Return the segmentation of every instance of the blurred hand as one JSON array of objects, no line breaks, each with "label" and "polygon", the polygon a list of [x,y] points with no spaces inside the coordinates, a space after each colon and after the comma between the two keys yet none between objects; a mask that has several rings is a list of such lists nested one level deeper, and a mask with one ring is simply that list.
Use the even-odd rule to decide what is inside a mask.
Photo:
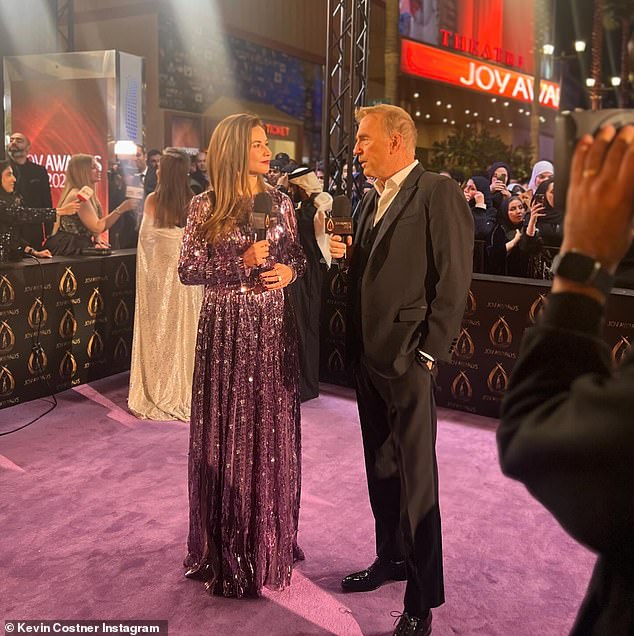
[{"label": "blurred hand", "polygon": [[245,266],[251,268],[260,266],[264,264],[269,255],[269,250],[270,248],[269,241],[265,239],[254,243],[243,253],[242,257]]},{"label": "blurred hand", "polygon": [[121,214],[129,211],[136,210],[138,204],[138,200],[134,199],[125,199],[117,208]]},{"label": "blurred hand", "polygon": [[281,263],[276,263],[273,268],[260,274],[260,279],[267,290],[281,289],[289,284],[293,278],[294,273],[291,267]]},{"label": "blurred hand", "polygon": [[622,128],[619,133],[611,126],[604,127],[593,138],[587,134],[579,141],[572,160],[570,184],[567,196],[564,224],[564,237],[560,252],[575,250],[594,257],[613,273],[630,246],[632,239],[632,225],[634,214],[634,126],[629,125]]},{"label": "blurred hand", "polygon": [[352,236],[347,236],[344,242],[343,236],[337,235],[330,235],[329,240],[329,247],[332,258],[345,258],[346,252],[348,246],[352,245]]},{"label": "blurred hand", "polygon": [[288,174],[284,173],[278,178],[276,186],[280,186],[284,188],[284,189],[288,189],[289,183],[288,178]]},{"label": "blurred hand", "polygon": [[477,206],[478,205],[485,205],[485,198],[483,193],[479,191],[477,191],[474,196],[475,201]]},{"label": "blurred hand", "polygon": [[43,250],[34,250],[30,253],[34,256],[38,258],[52,258],[52,253],[47,249]]},{"label": "blurred hand", "polygon": [[78,210],[81,203],[77,200],[67,203],[63,206],[56,208],[56,214],[59,216],[74,215]]}]

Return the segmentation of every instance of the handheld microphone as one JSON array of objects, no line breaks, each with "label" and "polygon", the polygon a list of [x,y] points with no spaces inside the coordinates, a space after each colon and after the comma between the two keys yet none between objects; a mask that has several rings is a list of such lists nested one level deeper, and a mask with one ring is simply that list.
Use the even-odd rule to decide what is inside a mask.
[{"label": "handheld microphone", "polygon": [[258,241],[266,239],[266,234],[269,227],[272,207],[272,200],[269,194],[265,192],[261,192],[255,196],[252,217],[252,222]]},{"label": "handheld microphone", "polygon": [[90,199],[94,194],[94,190],[88,186],[83,186],[78,192],[76,196],[80,202],[84,202]]},{"label": "handheld microphone", "polygon": [[340,235],[353,235],[353,222],[351,216],[352,207],[351,202],[345,195],[338,195],[333,198],[332,210],[326,219],[326,233]]}]

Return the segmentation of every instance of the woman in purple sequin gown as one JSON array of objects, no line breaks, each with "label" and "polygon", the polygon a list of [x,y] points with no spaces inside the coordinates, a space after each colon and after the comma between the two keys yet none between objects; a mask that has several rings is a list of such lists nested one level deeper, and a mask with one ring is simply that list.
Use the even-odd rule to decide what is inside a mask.
[{"label": "woman in purple sequin gown", "polygon": [[[203,580],[208,592],[233,597],[258,596],[264,586],[280,590],[290,583],[293,560],[300,552],[296,544],[300,491],[300,420],[297,339],[289,306],[284,297],[284,288],[304,272],[305,258],[298,240],[292,202],[284,195],[266,187],[262,176],[268,171],[271,154],[262,123],[253,115],[239,114],[224,119],[213,132],[208,151],[210,191],[193,198],[178,266],[182,283],[205,285],[197,338],[193,386],[189,460],[189,489],[190,511],[186,577]],[[265,240],[256,241],[252,213],[255,194],[267,191],[272,200],[272,221]]]}]

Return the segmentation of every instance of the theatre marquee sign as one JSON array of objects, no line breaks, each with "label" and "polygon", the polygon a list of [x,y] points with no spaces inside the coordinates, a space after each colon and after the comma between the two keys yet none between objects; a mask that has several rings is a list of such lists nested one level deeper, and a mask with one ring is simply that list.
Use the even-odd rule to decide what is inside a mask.
[{"label": "theatre marquee sign", "polygon": [[[474,59],[406,39],[402,39],[401,70],[405,73],[451,84],[484,93],[531,103],[534,96],[534,80],[532,76],[486,62],[481,59]],[[540,105],[558,110],[559,105],[560,87],[557,83],[541,80],[539,96]]]}]

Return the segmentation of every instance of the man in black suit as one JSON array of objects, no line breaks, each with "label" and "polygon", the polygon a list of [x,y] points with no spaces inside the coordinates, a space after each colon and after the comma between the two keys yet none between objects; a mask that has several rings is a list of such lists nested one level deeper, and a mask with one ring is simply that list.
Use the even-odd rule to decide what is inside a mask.
[{"label": "man in black suit", "polygon": [[610,352],[600,335],[604,308],[616,268],[632,241],[634,214],[634,126],[625,126],[617,136],[610,125],[599,132],[594,140],[588,135],[581,139],[573,158],[561,249],[553,264],[556,275],[538,325],[526,334],[503,402],[498,437],[500,460],[504,473],[521,481],[573,537],[599,554],[587,593],[571,633],[577,636],[632,636],[634,629],[634,354],[631,348],[618,369],[611,367]]},{"label": "man in black suit", "polygon": [[[388,580],[407,580],[403,612],[394,635],[426,635],[431,633],[431,609],[444,603],[441,537],[435,445],[436,417],[433,391],[436,361],[450,358],[461,323],[471,278],[474,229],[472,215],[456,181],[425,170],[415,159],[416,127],[408,112],[389,104],[358,109],[356,117],[359,124],[354,151],[367,177],[376,177],[375,189],[365,196],[361,205],[348,276],[349,303],[347,351],[354,368],[370,501],[375,520],[377,558],[371,566],[342,579],[343,590],[354,592],[373,590]],[[345,243],[336,235],[330,242],[331,256],[339,258],[345,254]]]},{"label": "man in black suit", "polygon": [[[7,149],[13,171],[16,178],[15,191],[20,197],[22,204],[25,208],[53,208],[48,171],[42,166],[30,160],[28,154],[31,147],[31,143],[27,136],[19,132],[15,132],[10,135],[9,144]],[[24,239],[36,250],[40,250],[45,240],[52,232],[53,222],[47,222],[42,224],[38,223],[25,226],[22,232]]]}]

